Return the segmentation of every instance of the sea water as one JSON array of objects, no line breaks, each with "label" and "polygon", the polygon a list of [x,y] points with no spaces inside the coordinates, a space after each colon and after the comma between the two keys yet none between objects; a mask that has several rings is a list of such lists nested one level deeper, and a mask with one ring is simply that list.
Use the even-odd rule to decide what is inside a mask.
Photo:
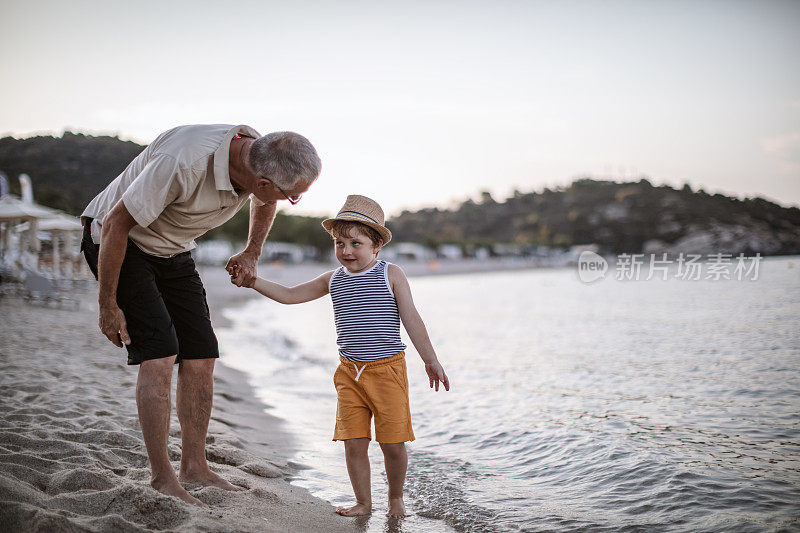
[{"label": "sea water", "polygon": [[[611,276],[591,284],[581,283],[575,269],[537,270],[412,278],[414,299],[452,384],[450,392],[431,390],[419,356],[405,336],[415,440],[410,444],[406,499],[409,517],[398,523],[386,520],[386,480],[379,446],[371,445],[374,516],[360,520],[365,531],[616,531],[627,530],[692,531],[762,531],[800,528],[800,258],[762,259],[757,280],[618,280]],[[283,418],[299,442],[294,462],[302,468],[294,482],[337,506],[354,503],[341,442],[332,442],[336,399],[332,378],[338,360],[330,298],[288,307],[260,298],[249,303],[245,312],[229,313],[233,326],[219,332],[224,363],[245,371],[271,413]]]}]

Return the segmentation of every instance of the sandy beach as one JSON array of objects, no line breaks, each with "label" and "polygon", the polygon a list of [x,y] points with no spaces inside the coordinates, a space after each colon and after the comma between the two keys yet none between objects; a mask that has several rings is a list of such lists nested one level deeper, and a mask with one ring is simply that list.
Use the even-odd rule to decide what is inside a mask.
[{"label": "sandy beach", "polygon": [[[244,374],[224,366],[224,352],[216,367],[214,404],[207,442],[207,454],[211,468],[246,491],[233,493],[214,488],[191,488],[191,494],[212,507],[198,508],[158,493],[150,487],[147,456],[138,423],[134,394],[136,367],[126,366],[124,352],[110,344],[96,328],[96,291],[80,295],[80,311],[34,306],[10,295],[0,299],[0,529],[6,531],[326,531],[359,530],[357,521],[337,516],[330,504],[287,482],[298,465],[288,464],[293,440],[281,427],[281,421],[264,413],[264,406],[254,397]],[[225,325],[220,311],[252,296],[250,292],[229,285],[222,269],[203,269],[216,327]],[[173,412],[169,451],[177,471],[180,449],[180,426]]]},{"label": "sandy beach", "polygon": [[[234,494],[215,488],[191,488],[191,493],[212,508],[197,508],[161,494],[150,488],[148,461],[137,418],[134,397],[137,368],[125,365],[125,353],[108,342],[97,329],[96,285],[92,282],[92,290],[73,296],[81,301],[79,311],[31,305],[12,295],[0,299],[0,522],[7,531],[132,531],[155,530],[190,531],[356,531],[364,528],[360,520],[336,516],[331,505],[288,482],[301,465],[291,463],[294,438],[283,429],[281,420],[264,412],[267,407],[257,399],[244,374],[224,365],[226,345],[216,365],[214,403],[207,441],[207,456],[212,469],[246,491]],[[231,312],[258,293],[232,286],[222,266],[198,268],[207,291],[215,329],[227,327],[223,311]],[[259,274],[289,286],[310,279],[335,266],[323,264],[286,265],[277,263],[260,265]],[[413,263],[402,267],[412,276],[481,271],[475,263],[459,264]],[[180,427],[173,411],[169,450],[177,472],[180,450]],[[512,264],[499,269],[520,268],[523,264]],[[176,376],[174,372],[172,393],[174,402]]]}]

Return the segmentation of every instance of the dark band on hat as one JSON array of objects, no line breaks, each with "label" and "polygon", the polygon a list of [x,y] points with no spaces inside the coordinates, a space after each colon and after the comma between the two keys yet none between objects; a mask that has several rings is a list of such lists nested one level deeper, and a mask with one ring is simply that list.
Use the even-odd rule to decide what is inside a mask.
[{"label": "dark band on hat", "polygon": [[337,216],[337,218],[344,215],[348,215],[363,218],[368,220],[382,227],[382,224],[370,217],[361,213],[353,211],[341,211]]}]

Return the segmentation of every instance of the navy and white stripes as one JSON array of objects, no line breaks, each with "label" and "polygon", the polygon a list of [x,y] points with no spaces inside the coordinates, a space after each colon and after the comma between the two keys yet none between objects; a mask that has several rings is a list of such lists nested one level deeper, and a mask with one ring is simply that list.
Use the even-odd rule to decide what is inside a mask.
[{"label": "navy and white stripes", "polygon": [[340,355],[348,360],[357,362],[372,361],[392,356],[406,348],[400,337],[400,320],[396,301],[388,281],[388,263],[380,259],[374,266],[365,272],[351,273],[343,267],[338,268],[331,277],[329,289],[333,305],[339,351]]}]

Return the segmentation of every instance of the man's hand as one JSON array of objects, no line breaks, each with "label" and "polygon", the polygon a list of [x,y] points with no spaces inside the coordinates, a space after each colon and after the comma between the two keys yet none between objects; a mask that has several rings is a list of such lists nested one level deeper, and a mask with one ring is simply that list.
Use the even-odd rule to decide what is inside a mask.
[{"label": "man's hand", "polygon": [[119,347],[130,344],[130,339],[126,327],[126,320],[116,301],[116,296],[121,266],[125,257],[128,237],[129,232],[137,223],[125,206],[121,198],[105,217],[103,221],[98,259],[98,275],[99,289],[98,293],[99,311],[99,326],[102,333],[113,343]]},{"label": "man's hand", "polygon": [[257,265],[258,255],[251,252],[244,251],[230,258],[225,268],[231,277],[231,282],[239,287],[252,287],[257,277]]},{"label": "man's hand", "polygon": [[[231,283],[236,283],[234,280],[238,277],[241,269],[240,265],[234,265],[230,271],[229,269],[229,274],[231,279]],[[260,278],[254,277],[251,283],[246,280],[243,281],[241,287],[250,288],[254,288],[256,281]]]},{"label": "man's hand", "polygon": [[435,391],[439,390],[440,381],[447,392],[449,391],[450,385],[449,380],[442,366],[438,361],[433,361],[435,362],[425,364],[425,369],[429,379],[431,388],[435,387]]},{"label": "man's hand", "polygon": [[99,326],[102,333],[113,343],[119,347],[130,344],[130,338],[126,328],[126,321],[122,310],[115,304],[100,306],[99,319]]}]

